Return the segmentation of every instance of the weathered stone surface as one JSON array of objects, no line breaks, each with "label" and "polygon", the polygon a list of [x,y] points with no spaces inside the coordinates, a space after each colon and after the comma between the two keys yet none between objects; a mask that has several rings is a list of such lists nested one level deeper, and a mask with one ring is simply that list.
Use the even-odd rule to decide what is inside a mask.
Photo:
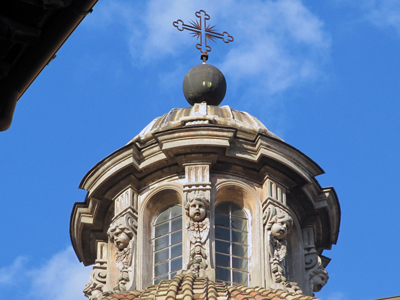
[{"label": "weathered stone surface", "polygon": [[[248,245],[248,285],[266,288],[278,288],[289,297],[296,297],[294,292],[312,296],[328,279],[325,268],[329,260],[322,255],[323,249],[330,249],[338,237],[340,218],[340,207],[333,188],[321,188],[315,177],[323,173],[322,169],[308,157],[271,133],[255,118],[245,113],[233,110],[228,107],[215,107],[204,104],[196,104],[192,107],[172,111],[149,124],[143,131],[125,146],[108,156],[91,169],[79,185],[88,192],[84,203],[76,203],[71,216],[71,238],[78,257],[86,266],[96,262],[99,242],[107,243],[107,271],[106,282],[101,289],[93,285],[87,293],[90,297],[100,289],[104,295],[127,291],[144,288],[153,283],[153,221],[167,207],[180,205],[182,209],[182,273],[189,273],[211,281],[216,281],[215,219],[215,206],[228,201],[242,208],[247,217]],[[127,246],[120,250],[114,239],[106,234],[110,227],[124,220],[132,233]],[[291,218],[292,222],[274,226],[282,214]],[[195,289],[193,294],[189,291],[181,297],[196,297],[205,292]],[[191,286],[189,274],[185,274],[181,287]],[[290,232],[283,229],[278,226],[292,227]],[[125,250],[130,253],[125,255],[115,251]],[[169,297],[173,297],[172,283],[171,289]],[[215,283],[216,294],[219,284]]]}]

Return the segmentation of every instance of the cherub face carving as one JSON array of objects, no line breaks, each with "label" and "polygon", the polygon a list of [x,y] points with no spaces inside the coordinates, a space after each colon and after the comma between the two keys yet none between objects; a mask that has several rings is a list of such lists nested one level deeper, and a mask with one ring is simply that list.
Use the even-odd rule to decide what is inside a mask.
[{"label": "cherub face carving", "polygon": [[288,229],[289,225],[284,221],[279,220],[279,221],[273,224],[271,228],[271,232],[274,237],[279,240],[285,238],[288,232]]},{"label": "cherub face carving", "polygon": [[129,244],[130,240],[129,236],[124,232],[118,232],[120,233],[116,233],[114,237],[114,243],[116,247],[120,250],[122,250],[126,248]]},{"label": "cherub face carving", "polygon": [[267,226],[267,230],[271,230],[270,231],[274,238],[278,239],[276,240],[281,240],[285,238],[293,224],[293,220],[289,215],[285,214],[278,214],[271,218],[268,222]]},{"label": "cherub face carving", "polygon": [[110,225],[108,232],[107,232],[111,242],[117,247],[119,251],[121,251],[126,248],[128,247],[130,242],[133,237],[133,233],[126,225],[115,223],[114,223]]},{"label": "cherub face carving", "polygon": [[189,208],[189,216],[192,220],[196,222],[200,222],[203,221],[206,215],[206,209],[202,201],[195,199],[192,201],[191,202]]}]

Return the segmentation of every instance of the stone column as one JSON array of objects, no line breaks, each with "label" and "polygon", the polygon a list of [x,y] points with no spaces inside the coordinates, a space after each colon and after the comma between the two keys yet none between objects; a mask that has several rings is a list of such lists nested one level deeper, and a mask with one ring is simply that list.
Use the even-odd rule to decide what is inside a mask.
[{"label": "stone column", "polygon": [[286,271],[287,242],[286,238],[288,234],[293,226],[293,219],[287,206],[286,199],[286,188],[278,183],[268,178],[264,184],[264,195],[265,197],[262,204],[263,210],[264,235],[265,251],[265,258],[266,264],[265,269],[266,287],[288,291],[302,293],[296,282],[288,282]]},{"label": "stone column", "polygon": [[114,216],[107,232],[109,239],[109,246],[110,252],[108,257],[109,263],[108,278],[107,282],[108,294],[122,292],[135,289],[136,253],[137,227],[137,194],[132,188],[128,188],[117,196],[114,200]]},{"label": "stone column", "polygon": [[211,193],[210,170],[211,162],[197,162],[195,163],[184,163],[185,170],[184,197],[185,201],[184,205],[185,211],[185,223],[186,231],[185,233],[188,252],[184,253],[183,266],[183,273],[193,273],[201,277],[205,277],[214,278],[210,273],[210,256],[211,258],[209,237],[210,233],[210,197]]}]

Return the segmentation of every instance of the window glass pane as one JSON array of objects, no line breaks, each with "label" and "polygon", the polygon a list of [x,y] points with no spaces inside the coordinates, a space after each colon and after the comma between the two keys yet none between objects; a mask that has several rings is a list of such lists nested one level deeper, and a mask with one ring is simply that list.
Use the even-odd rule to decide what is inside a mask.
[{"label": "window glass pane", "polygon": [[169,211],[168,209],[166,210],[160,214],[155,223],[156,224],[162,223],[163,222],[167,220],[168,220],[169,216]]},{"label": "window glass pane", "polygon": [[218,254],[217,252],[216,257],[217,265],[223,266],[230,267],[230,256],[221,254]]},{"label": "window glass pane", "polygon": [[170,279],[172,279],[177,273],[178,272],[174,272],[170,274]]},{"label": "window glass pane", "polygon": [[231,212],[232,216],[237,216],[245,218],[247,218],[245,213],[244,212],[240,207],[236,205],[231,203]]},{"label": "window glass pane", "polygon": [[216,278],[222,280],[227,281],[231,281],[230,274],[230,269],[221,268],[217,267],[216,270]]},{"label": "window glass pane", "polygon": [[174,244],[182,241],[182,230],[180,230],[171,234],[171,244]]},{"label": "window glass pane", "polygon": [[161,213],[157,218],[153,228],[154,244],[153,260],[154,284],[159,283],[161,280],[171,278],[176,274],[178,270],[182,269],[182,206],[173,206]]},{"label": "window glass pane", "polygon": [[216,277],[217,281],[223,280],[228,284],[248,284],[248,250],[247,217],[243,210],[238,206],[232,203],[227,202],[217,206],[215,210],[216,211],[215,222],[215,231],[216,265]]},{"label": "window glass pane", "polygon": [[156,251],[167,246],[168,246],[169,238],[169,236],[165,236],[155,239],[155,249]]},{"label": "window glass pane", "polygon": [[182,268],[182,257],[177,257],[179,258],[172,259],[171,262],[171,271],[174,271]]},{"label": "window glass pane", "polygon": [[232,246],[232,254],[238,256],[244,257],[247,258],[247,246],[245,246],[233,243]]},{"label": "window glass pane", "polygon": [[237,271],[233,270],[233,282],[236,283],[246,285],[248,284],[247,277],[248,277],[248,273]]},{"label": "window glass pane", "polygon": [[155,266],[154,268],[154,272],[156,278],[157,277],[164,274],[168,273],[168,265],[169,261],[165,262]]},{"label": "window glass pane", "polygon": [[247,242],[247,233],[238,231],[232,230],[232,241],[235,242],[246,244]]},{"label": "window glass pane", "polygon": [[247,220],[238,218],[236,217],[231,217],[232,227],[232,228],[240,230],[247,231]]},{"label": "window glass pane", "polygon": [[232,267],[238,269],[244,270],[247,271],[248,269],[248,259],[233,257],[232,258]]},{"label": "window glass pane", "polygon": [[215,243],[216,247],[216,251],[219,252],[225,253],[229,254],[230,253],[229,249],[230,251],[230,244],[229,242],[225,242],[216,240]]},{"label": "window glass pane", "polygon": [[169,232],[169,222],[165,223],[164,224],[155,226],[155,237],[157,237],[165,234]]},{"label": "window glass pane", "polygon": [[229,224],[229,216],[222,215],[216,214],[215,219],[215,225],[218,226],[230,227]]},{"label": "window glass pane", "polygon": [[171,218],[178,217],[176,216],[181,216],[182,214],[182,208],[179,206],[174,206],[172,207],[171,208]]},{"label": "window glass pane", "polygon": [[215,208],[215,211],[216,213],[227,214],[228,216],[229,212],[229,203],[227,202],[220,204]]},{"label": "window glass pane", "polygon": [[158,284],[161,280],[166,279],[168,279],[168,275],[164,275],[166,276],[163,276],[154,280],[154,284]]},{"label": "window glass pane", "polygon": [[215,230],[215,238],[220,239],[226,240],[229,241],[230,239],[230,230],[228,229],[223,228],[219,227],[216,227]]},{"label": "window glass pane", "polygon": [[178,229],[182,228],[182,219],[181,217],[176,219],[175,219],[171,221],[171,231],[174,231]]},{"label": "window glass pane", "polygon": [[171,257],[175,257],[181,255],[182,253],[182,243],[176,245],[171,247]]},{"label": "window glass pane", "polygon": [[154,258],[155,261],[153,262],[156,264],[163,261],[168,259],[169,257],[169,250],[167,247],[166,249],[156,252]]}]

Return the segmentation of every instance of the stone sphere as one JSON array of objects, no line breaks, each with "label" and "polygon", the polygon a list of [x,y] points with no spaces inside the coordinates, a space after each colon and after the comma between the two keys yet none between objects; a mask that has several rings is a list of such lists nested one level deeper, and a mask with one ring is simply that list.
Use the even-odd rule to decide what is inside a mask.
[{"label": "stone sphere", "polygon": [[224,76],[220,70],[213,66],[208,64],[201,64],[194,67],[188,71],[184,78],[183,85],[183,92],[185,97],[189,104],[193,105],[196,103],[200,103],[205,101],[208,105],[213,105],[217,106],[221,103],[226,93],[226,81]]}]

